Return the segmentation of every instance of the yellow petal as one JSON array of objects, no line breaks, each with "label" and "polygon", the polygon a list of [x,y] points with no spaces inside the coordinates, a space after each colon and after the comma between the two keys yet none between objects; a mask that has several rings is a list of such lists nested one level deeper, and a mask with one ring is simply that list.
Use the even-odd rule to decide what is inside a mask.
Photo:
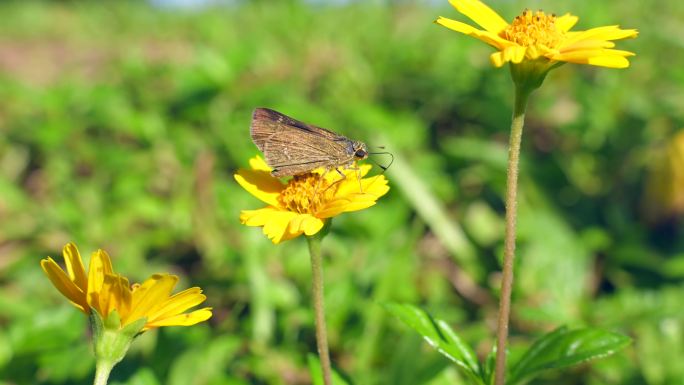
[{"label": "yellow petal", "polygon": [[41,260],[41,267],[56,289],[61,293],[77,308],[87,314],[89,313],[89,308],[86,301],[85,293],[74,284],[65,273],[52,258],[48,257],[48,258]]},{"label": "yellow petal", "polygon": [[498,68],[502,67],[507,62],[519,63],[523,61],[529,48],[516,45],[512,45],[499,52],[496,52],[490,55],[490,60],[493,65]]},{"label": "yellow petal", "polygon": [[372,195],[378,198],[384,195],[389,191],[388,180],[383,176],[375,176],[377,177],[367,178],[362,181],[363,193]]},{"label": "yellow petal", "polygon": [[96,308],[103,318],[106,318],[113,309],[117,309],[118,301],[118,296],[120,292],[118,283],[119,281],[118,277],[113,275],[107,274],[104,278],[103,285],[94,298],[97,298],[98,302],[97,304],[90,302],[91,307]]},{"label": "yellow petal", "polygon": [[263,232],[275,245],[283,241],[291,239],[300,234],[288,233],[289,222],[299,214],[287,211],[279,211],[270,216],[269,220],[263,225]]},{"label": "yellow petal", "polygon": [[567,34],[567,39],[560,46],[560,48],[571,45],[582,40],[618,40],[628,38],[634,38],[638,35],[638,31],[635,29],[628,29],[624,30],[619,28],[616,24],[612,26],[605,26],[594,28],[584,31],[571,32]]},{"label": "yellow petal", "polygon": [[586,31],[581,35],[583,40],[589,38],[599,40],[619,40],[629,38],[633,38],[637,37],[638,33],[637,29],[621,29],[616,25],[614,26],[600,27],[591,29]]},{"label": "yellow petal", "polygon": [[202,290],[198,287],[194,287],[182,291],[168,298],[159,308],[155,313],[148,316],[148,323],[153,322],[159,319],[167,318],[181,313],[188,309],[200,304],[206,300],[206,296],[202,294]]},{"label": "yellow petal", "polygon": [[324,219],[332,217],[348,211],[355,211],[372,206],[378,198],[386,194],[389,190],[388,182],[384,175],[376,175],[376,176],[359,180],[353,180],[347,179],[339,184],[335,193],[334,197],[323,205],[315,215],[316,217]]},{"label": "yellow petal", "polygon": [[449,0],[450,4],[460,12],[472,20],[487,31],[496,34],[500,32],[508,26],[507,22],[493,10],[479,0]]},{"label": "yellow petal", "polygon": [[528,48],[524,47],[515,45],[506,48],[503,52],[504,60],[506,61],[510,61],[514,63],[520,63],[525,57]]},{"label": "yellow petal", "polygon": [[324,224],[324,220],[320,219],[309,214],[301,214],[291,219],[288,225],[288,234],[290,235],[290,239],[302,234],[303,233],[309,236],[313,235],[319,232],[322,228]]},{"label": "yellow petal", "polygon": [[362,193],[354,194],[341,198],[330,201],[316,214],[317,217],[322,219],[333,217],[342,213],[361,210],[372,206],[376,203],[377,197],[370,194]]},{"label": "yellow petal", "polygon": [[87,287],[87,278],[81,256],[75,244],[70,242],[63,247],[63,255],[69,277],[74,283],[78,287],[83,291],[85,291]]},{"label": "yellow petal", "polygon": [[372,165],[366,164],[359,166],[357,170],[351,170],[354,172],[350,173],[356,176],[357,175],[362,178],[366,176],[370,171],[372,169]]},{"label": "yellow petal", "polygon": [[147,330],[151,328],[166,326],[190,326],[209,319],[212,315],[212,308],[209,307],[197,310],[190,313],[177,315],[163,319],[160,319],[154,322],[148,322],[143,330]]},{"label": "yellow petal", "polygon": [[116,285],[117,301],[116,308],[121,318],[126,317],[130,314],[132,303],[132,293],[128,279],[122,276],[117,275],[118,279],[117,278]]},{"label": "yellow petal", "polygon": [[567,45],[559,50],[559,54],[562,53],[572,52],[573,51],[597,49],[606,49],[613,48],[616,44],[610,41],[600,40],[581,40],[571,45]]},{"label": "yellow petal", "polygon": [[586,64],[612,68],[625,68],[629,67],[629,62],[625,57],[634,56],[634,53],[627,51],[608,49],[601,50],[591,49],[592,50],[580,51],[574,51],[554,56],[554,60],[562,61],[581,64]]},{"label": "yellow petal", "polygon": [[372,169],[372,165],[365,164],[358,167],[354,167],[344,168],[340,170],[344,175],[343,177],[335,170],[330,170],[318,169],[325,171],[321,173],[325,179],[329,183],[339,183],[351,177],[355,179],[355,180],[363,177]]},{"label": "yellow petal", "polygon": [[506,64],[504,60],[503,53],[502,51],[498,51],[493,53],[490,55],[490,61],[492,65],[498,68],[499,68]]},{"label": "yellow petal", "polygon": [[360,184],[358,179],[352,180],[348,180],[340,184],[335,193],[336,198],[345,196],[350,194],[367,193],[375,196],[376,199],[385,194],[389,191],[388,182],[386,178],[382,175],[377,175],[373,177],[361,179]]},{"label": "yellow petal", "polygon": [[325,221],[318,218],[312,217],[314,218],[309,219],[303,223],[303,225],[304,233],[308,236],[314,235],[315,234],[319,232],[323,227],[325,223]]},{"label": "yellow petal", "polygon": [[[105,279],[105,275],[109,274],[113,274],[113,270],[110,257],[104,250],[100,249],[91,255],[91,258],[89,263],[87,293],[87,301],[93,306],[99,309],[99,301],[98,294],[102,289]],[[104,313],[103,316],[107,316]]]},{"label": "yellow petal", "polygon": [[245,210],[241,211],[240,218],[240,222],[245,225],[250,226],[263,226],[270,219],[272,215],[277,215],[277,213],[283,211],[275,207],[270,206],[261,209],[253,210]]},{"label": "yellow petal", "polygon": [[278,206],[279,204],[278,199],[277,199],[284,187],[280,180],[272,176],[269,171],[263,170],[250,170],[240,169],[234,176],[235,180],[246,190],[254,196],[266,203],[273,206]]},{"label": "yellow petal", "polygon": [[347,212],[362,210],[375,205],[376,201],[375,200],[359,201],[361,200],[351,201],[339,200],[337,201],[331,202],[317,215],[321,218],[328,218],[336,216],[342,213]]},{"label": "yellow petal", "polygon": [[498,49],[502,49],[513,44],[513,43],[506,40],[491,32],[479,30],[467,24],[440,16],[435,22],[436,23],[450,29],[478,39]]},{"label": "yellow petal", "polygon": [[555,27],[562,31],[566,32],[570,30],[578,21],[578,17],[567,13],[555,19]]},{"label": "yellow petal", "polygon": [[624,57],[616,56],[599,56],[593,57],[588,59],[587,64],[592,65],[603,67],[612,68],[628,68],[630,64],[628,60]]},{"label": "yellow petal", "polygon": [[131,310],[129,316],[124,320],[122,317],[122,323],[132,322],[140,318],[149,316],[152,313],[166,300],[178,281],[178,276],[167,274],[154,274],[139,286],[134,289],[132,293]]},{"label": "yellow petal", "polygon": [[256,210],[243,210],[240,215],[240,222],[249,226],[263,226],[263,233],[276,244],[284,240],[293,238],[287,231],[290,220],[300,214],[292,212],[278,209],[274,207],[268,207]]},{"label": "yellow petal", "polygon": [[249,164],[251,169],[259,171],[266,171],[270,173],[272,170],[264,160],[263,158],[258,155],[249,160]]}]

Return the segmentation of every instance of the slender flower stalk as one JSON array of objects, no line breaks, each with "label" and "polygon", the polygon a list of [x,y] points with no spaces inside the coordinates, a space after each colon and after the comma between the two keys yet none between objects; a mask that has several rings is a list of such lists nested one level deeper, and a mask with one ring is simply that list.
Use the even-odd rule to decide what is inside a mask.
[{"label": "slender flower stalk", "polygon": [[306,237],[310,254],[312,273],[312,300],[315,316],[315,324],[317,347],[324,383],[326,385],[332,385],[331,364],[329,353],[326,322],[325,318],[323,264],[321,250],[321,245],[325,232],[321,232],[315,235]]},{"label": "slender flower stalk", "polygon": [[508,330],[512,289],[516,239],[517,203],[517,189],[519,169],[519,159],[526,107],[529,95],[529,91],[521,87],[516,87],[515,100],[509,143],[509,151],[507,173],[507,185],[505,201],[506,208],[505,225],[504,254],[499,313],[497,328],[497,348],[495,370],[495,385],[504,385],[504,379],[506,359],[506,342],[508,334]]}]

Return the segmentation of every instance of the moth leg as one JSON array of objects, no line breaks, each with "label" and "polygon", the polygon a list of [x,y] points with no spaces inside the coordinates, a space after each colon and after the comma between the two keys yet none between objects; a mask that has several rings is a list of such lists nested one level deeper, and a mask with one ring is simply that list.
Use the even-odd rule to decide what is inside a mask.
[{"label": "moth leg", "polygon": [[[316,187],[314,191],[314,196],[316,195],[326,175],[329,171],[330,170],[326,168],[324,172],[320,175],[319,180]],[[322,191],[325,192],[325,191],[326,190]],[[326,189],[327,191],[327,188]]]},{"label": "moth leg", "polygon": [[[363,190],[361,182],[361,176],[359,172],[360,171],[360,167],[354,162],[348,166],[348,169],[355,171],[355,172],[359,186],[360,193],[363,193]],[[339,173],[340,171],[336,169]]]},{"label": "moth leg", "polygon": [[335,171],[343,178],[341,179],[345,179],[346,177],[346,175],[337,167],[335,167]]},{"label": "moth leg", "polygon": [[[359,174],[359,170],[361,170],[361,167],[357,166],[356,163],[352,163],[346,168],[349,170],[354,170],[354,171],[356,175],[356,179],[359,183],[359,192],[363,194],[363,187],[361,184],[361,174]],[[340,182],[347,178],[347,177],[339,168],[335,167],[335,171],[343,177],[337,182]]]},{"label": "moth leg", "polygon": [[[339,168],[335,167],[335,171],[341,176],[341,179],[336,180],[328,186],[326,188],[323,192],[325,193],[326,191],[339,183],[345,180],[347,176],[342,172]],[[324,177],[330,169],[326,169],[326,173],[325,173],[321,176]]]},{"label": "moth leg", "polygon": [[360,193],[363,193],[363,189],[361,181],[361,176],[359,172],[360,171],[360,167],[355,167],[353,168],[357,177],[357,180],[359,185]]}]

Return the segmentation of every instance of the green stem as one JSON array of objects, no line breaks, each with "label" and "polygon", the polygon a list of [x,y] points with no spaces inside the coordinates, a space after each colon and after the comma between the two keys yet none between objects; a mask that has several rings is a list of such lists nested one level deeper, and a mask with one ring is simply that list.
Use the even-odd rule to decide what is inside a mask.
[{"label": "green stem", "polygon": [[93,385],[106,385],[111,371],[114,365],[113,365],[105,360],[98,360],[96,367],[96,371],[94,380]]},{"label": "green stem", "polygon": [[506,343],[508,332],[511,298],[515,249],[515,236],[517,213],[517,188],[520,147],[524,123],[525,112],[528,98],[531,90],[516,85],[515,102],[509,144],[509,153],[507,175],[507,188],[505,202],[506,207],[505,226],[504,256],[497,333],[497,348],[495,370],[495,385],[504,385],[506,362]]},{"label": "green stem", "polygon": [[315,316],[315,320],[317,347],[324,383],[326,385],[332,385],[331,367],[331,363],[329,355],[325,317],[323,292],[324,294],[323,274],[321,248],[321,243],[325,232],[322,231],[315,235],[306,237],[307,238],[311,261],[312,273],[312,297]]}]

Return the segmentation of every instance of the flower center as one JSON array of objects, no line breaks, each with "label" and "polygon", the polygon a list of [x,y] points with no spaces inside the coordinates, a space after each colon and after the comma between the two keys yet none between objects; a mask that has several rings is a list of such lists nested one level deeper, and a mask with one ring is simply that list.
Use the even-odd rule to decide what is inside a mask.
[{"label": "flower center", "polygon": [[296,175],[290,180],[285,188],[278,197],[279,203],[289,211],[296,212],[302,214],[313,214],[317,212],[321,205],[329,201],[334,195],[336,189],[335,184],[328,181],[321,175],[316,173],[306,173],[308,174]]},{"label": "flower center", "polygon": [[500,33],[500,37],[518,44],[525,47],[530,47],[541,46],[549,48],[555,47],[564,38],[564,32],[557,29],[555,24],[556,16],[553,14],[546,15],[541,9],[535,13],[526,8],[521,15],[517,16],[509,26]]}]

